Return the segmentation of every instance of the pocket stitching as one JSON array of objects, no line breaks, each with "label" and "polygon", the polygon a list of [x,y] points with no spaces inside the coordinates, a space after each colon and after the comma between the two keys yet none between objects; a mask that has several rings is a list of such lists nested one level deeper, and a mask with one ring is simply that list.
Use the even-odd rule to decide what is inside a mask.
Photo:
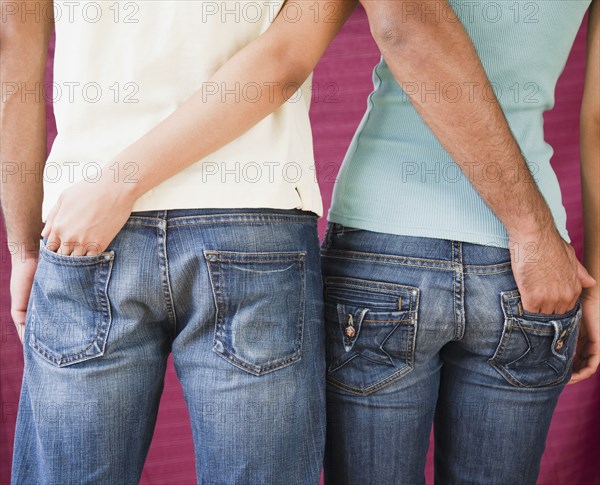
[{"label": "pocket stitching", "polygon": [[[416,338],[418,321],[416,311],[420,295],[419,288],[382,282],[377,284],[393,286],[403,289],[410,294],[408,310],[395,309],[384,313],[395,312],[409,314],[409,320],[400,320],[411,322],[407,325],[409,334],[406,340],[406,367],[400,369],[386,377],[362,389],[345,384],[333,377],[331,373],[346,365],[360,355],[358,354],[352,357],[342,365],[330,370],[327,374],[327,381],[335,387],[355,395],[369,395],[383,388],[401,378],[410,372],[414,369],[414,355],[416,351]],[[330,277],[325,279],[326,284],[332,281],[342,281],[352,280],[352,278],[338,277]],[[363,285],[359,288],[370,290],[373,286]],[[394,293],[392,290],[388,291],[381,289],[386,293]],[[359,286],[351,284],[347,286]],[[380,289],[379,285],[374,287]],[[338,288],[341,285],[337,283]]]},{"label": "pocket stitching", "polygon": [[[403,377],[414,369],[413,360],[413,356],[415,347],[413,342],[413,351],[407,354],[407,365],[406,367],[395,372],[371,385],[361,389],[349,386],[335,379],[328,373],[327,377],[328,382],[338,388],[355,395],[369,395],[385,387]],[[412,338],[407,338],[407,347],[412,340],[414,342],[416,334],[416,323],[410,325],[409,330],[412,334]],[[358,354],[348,361],[349,362],[359,355]]]},{"label": "pocket stitching", "polygon": [[[36,337],[32,327],[28,344],[39,355],[47,361],[59,367],[64,367],[96,358],[104,355],[109,331],[112,324],[112,313],[110,307],[108,292],[108,287],[112,270],[114,258],[114,251],[110,251],[110,258],[103,257],[92,264],[99,266],[104,283],[100,282],[100,287],[96,293],[96,303],[101,314],[102,318],[95,329],[95,334],[92,338],[90,344],[80,351],[71,355],[59,355],[50,349],[40,340]],[[32,304],[32,321],[36,320],[35,304]],[[90,355],[86,355],[96,344],[98,352]],[[102,344],[98,346],[98,341],[103,338]],[[53,264],[56,260],[50,260]],[[87,261],[85,265],[91,265]]]},{"label": "pocket stitching", "polygon": [[[371,282],[354,278],[344,277],[326,277],[325,282],[326,288],[331,286],[340,288],[342,286],[372,291],[378,293],[385,293],[394,294],[400,290],[404,290],[408,293],[419,289],[414,287],[385,282]],[[345,283],[349,281],[351,283]]]},{"label": "pocket stitching", "polygon": [[114,250],[105,251],[93,256],[74,256],[62,255],[49,250],[44,244],[40,244],[40,253],[44,259],[54,264],[69,266],[91,266],[105,262],[112,261],[115,253]]},{"label": "pocket stitching", "polygon": [[[516,387],[531,388],[553,387],[562,382],[570,369],[574,354],[567,358],[565,356],[565,371],[552,381],[548,383],[538,384],[525,384],[518,379],[507,366],[510,364],[500,364],[497,360],[503,357],[509,342],[512,332],[515,328],[521,328],[519,324],[515,324],[516,320],[513,316],[505,318],[503,331],[500,338],[500,343],[493,356],[488,361],[492,367],[498,371],[510,384]],[[566,338],[570,337],[578,324],[579,320],[576,313],[574,316],[564,318],[576,318],[576,321],[571,324],[571,328]],[[523,355],[513,361],[514,362],[518,361],[531,351],[531,345],[528,340],[529,349]],[[546,361],[543,362],[554,369],[555,368]],[[504,310],[504,301],[501,302]],[[552,331],[547,334],[552,336]],[[552,345],[554,345],[555,335]]]},{"label": "pocket stitching", "polygon": [[[283,368],[301,360],[304,327],[306,286],[305,267],[304,268],[306,252],[252,253],[209,251],[204,251],[210,276],[214,274],[210,263],[217,263],[219,271],[219,289],[216,289],[212,278],[210,278],[213,291],[213,298],[217,312],[215,323],[215,329],[213,333],[213,342],[212,351],[240,369],[244,370],[255,376],[259,376],[269,372]],[[235,355],[223,344],[224,308],[225,299],[221,290],[224,286],[223,281],[223,273],[221,263],[225,262],[232,263],[262,263],[285,262],[293,261],[299,266],[302,292],[301,297],[302,304],[300,306],[298,328],[295,343],[296,350],[289,357],[270,360],[259,366],[249,363]],[[264,257],[254,259],[250,258],[245,259],[245,255],[259,256],[264,255]],[[216,348],[217,343],[221,344],[223,351]],[[236,260],[235,255],[243,257]],[[229,256],[223,259],[223,253]],[[277,257],[270,258],[271,254]],[[212,255],[214,258],[207,257]]]}]

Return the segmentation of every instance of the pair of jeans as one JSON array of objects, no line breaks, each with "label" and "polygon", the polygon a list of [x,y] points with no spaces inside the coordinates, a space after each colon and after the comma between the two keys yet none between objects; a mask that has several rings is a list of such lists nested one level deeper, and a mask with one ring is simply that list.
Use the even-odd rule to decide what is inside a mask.
[{"label": "pair of jeans", "polygon": [[325,441],[325,340],[319,248],[315,214],[300,211],[246,210],[180,210],[134,213],[106,251],[97,256],[63,256],[42,247],[27,314],[24,351],[25,366],[15,439],[12,484],[52,484],[131,484],[138,483],[153,432],[168,358],[171,351],[191,419],[196,458],[197,480],[200,484],[252,485],[265,484],[318,484]]},{"label": "pair of jeans", "polygon": [[425,483],[424,470],[432,423],[434,429],[435,483],[442,485],[510,485],[535,484],[551,418],[561,391],[569,379],[581,316],[580,304],[563,315],[530,314],[524,311],[512,272],[509,250],[454,241],[376,233],[330,223],[322,248],[327,338],[327,402],[328,410],[325,473],[326,485],[415,485]]}]

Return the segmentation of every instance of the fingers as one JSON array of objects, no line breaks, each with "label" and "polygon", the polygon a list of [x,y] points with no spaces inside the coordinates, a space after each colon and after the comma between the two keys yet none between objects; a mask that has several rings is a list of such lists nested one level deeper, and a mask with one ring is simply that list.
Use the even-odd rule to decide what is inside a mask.
[{"label": "fingers", "polygon": [[532,295],[526,294],[521,294],[521,302],[525,311],[529,313],[549,315],[550,314],[562,315],[575,307],[581,293],[581,288],[577,285],[573,290],[564,289],[560,294],[553,295],[547,294]]},{"label": "fingers", "polygon": [[14,324],[20,341],[23,343],[24,341],[25,324],[26,318],[26,312],[21,310],[11,310],[11,316]]},{"label": "fingers", "polygon": [[66,256],[94,256],[103,252],[102,245],[97,242],[91,242],[83,243],[72,240],[76,238],[68,238],[59,236],[56,232],[51,232],[48,237],[48,241],[46,245],[47,249],[53,252]]},{"label": "fingers", "polygon": [[15,325],[19,339],[22,345],[24,343],[25,325],[25,323],[15,323]]},{"label": "fingers", "polygon": [[61,206],[62,201],[60,198],[51,210],[47,218],[46,223],[42,231],[41,235],[47,238],[46,246],[49,251],[66,256],[93,256],[102,253],[100,244],[95,242],[89,242],[83,243],[79,241],[87,239],[84,237],[73,237],[65,236],[61,230],[60,226],[55,223],[57,217]]},{"label": "fingers", "polygon": [[46,247],[49,251],[59,253],[61,252],[61,249],[62,243],[58,235],[53,232],[50,232],[47,237]]},{"label": "fingers", "polygon": [[600,364],[600,344],[596,341],[590,341],[585,337],[579,341],[574,359],[573,372],[569,384],[574,384],[582,381],[594,375]]},{"label": "fingers", "polygon": [[597,370],[600,359],[597,355],[596,358],[588,360],[585,366],[573,372],[572,376],[568,384],[575,384],[589,378],[594,375]]},{"label": "fingers", "polygon": [[99,254],[102,252],[100,244],[93,242],[87,243],[74,243],[73,250],[70,256],[94,256]]},{"label": "fingers", "polygon": [[588,272],[584,266],[579,262],[577,262],[578,269],[577,267],[578,276],[580,280],[582,288],[591,288],[595,286],[597,282]]}]

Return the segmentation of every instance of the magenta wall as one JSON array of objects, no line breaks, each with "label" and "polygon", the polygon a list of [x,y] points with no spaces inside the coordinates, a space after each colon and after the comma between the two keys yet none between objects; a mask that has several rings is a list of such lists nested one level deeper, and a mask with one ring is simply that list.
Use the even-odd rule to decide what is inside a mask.
[{"label": "magenta wall", "polygon": [[[365,109],[367,96],[371,88],[371,71],[379,56],[370,36],[363,11],[358,11],[337,38],[318,68],[315,77],[314,105],[312,115],[320,182],[326,208],[329,206],[335,175],[354,131]],[[539,481],[539,485],[600,485],[600,374],[594,378],[567,389],[562,396],[553,421]],[[585,34],[582,30],[573,50],[567,69],[558,86],[556,109],[546,117],[547,137],[556,150],[553,164],[559,175],[569,216],[569,229],[577,251],[581,253],[582,238],[578,162],[578,112],[581,98],[585,53]],[[190,428],[180,386],[170,364],[154,439],[142,478],[143,485],[190,485],[194,483],[194,461]],[[2,250],[0,284],[0,321],[3,329],[0,344],[0,401],[2,413],[0,435],[0,484],[9,483],[12,441],[22,370],[22,350],[10,321],[8,287],[10,264],[5,247],[5,233],[1,232]],[[432,483],[432,469],[430,459],[427,470],[428,482]]]}]

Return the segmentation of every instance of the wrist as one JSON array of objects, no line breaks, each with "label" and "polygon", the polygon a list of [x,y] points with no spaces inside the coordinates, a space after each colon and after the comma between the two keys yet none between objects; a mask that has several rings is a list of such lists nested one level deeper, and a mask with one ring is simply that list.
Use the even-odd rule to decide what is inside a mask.
[{"label": "wrist", "polygon": [[600,301],[600,287],[597,283],[594,287],[590,288],[584,288],[581,295],[581,298],[585,300],[594,301]]},{"label": "wrist", "polygon": [[511,196],[515,202],[508,207],[508,211],[501,219],[506,228],[510,238],[514,240],[521,240],[535,238],[545,235],[547,237],[558,234],[552,213],[541,193],[535,188],[533,192],[531,184],[535,185],[533,179],[530,183],[523,182],[513,190]]},{"label": "wrist", "polygon": [[118,203],[132,206],[139,197],[144,194],[140,190],[140,183],[132,177],[117,177],[114,173],[109,173],[100,179],[100,190],[106,195],[113,198],[113,201],[116,197]]},{"label": "wrist", "polygon": [[510,239],[514,241],[529,241],[538,240],[542,238],[548,239],[554,237],[561,237],[556,227],[553,217],[549,210],[543,212],[543,210],[536,213],[532,212],[517,218],[509,224],[505,224]]},{"label": "wrist", "polygon": [[8,245],[8,249],[11,259],[11,264],[19,263],[23,263],[31,261],[37,261],[39,254],[40,240],[34,240],[36,241],[31,241],[15,243],[9,242]]}]

